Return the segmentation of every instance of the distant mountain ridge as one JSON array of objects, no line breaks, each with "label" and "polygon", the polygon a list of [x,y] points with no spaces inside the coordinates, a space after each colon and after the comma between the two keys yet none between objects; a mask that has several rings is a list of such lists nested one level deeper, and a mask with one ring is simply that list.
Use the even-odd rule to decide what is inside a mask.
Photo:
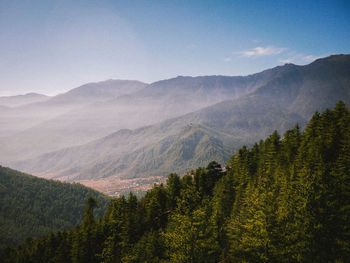
[{"label": "distant mountain ridge", "polygon": [[[76,135],[72,140],[67,140],[64,145],[64,138],[69,136],[64,131],[68,130],[70,126],[65,125],[58,119],[56,123],[56,119],[60,116],[66,116],[67,121],[75,118],[73,112],[81,108],[86,109],[93,107],[92,105],[97,102],[103,105],[107,101],[142,89],[146,84],[138,81],[118,80],[108,80],[103,82],[89,83],[81,86],[43,101],[27,104],[0,112],[0,123],[2,123],[2,127],[0,127],[0,144],[4,150],[0,154],[0,159],[4,160],[16,157],[21,159],[21,153],[25,156],[34,147],[28,146],[29,142],[43,147],[45,153],[53,145],[60,148],[69,146],[75,143],[79,144],[89,141],[91,137],[86,138],[81,134]],[[59,127],[53,132],[49,132],[50,128],[50,121]],[[89,127],[95,127],[91,123]]]},{"label": "distant mountain ridge", "polygon": [[4,106],[12,108],[13,107],[17,107],[33,103],[42,102],[47,100],[51,97],[42,94],[34,93],[29,93],[22,95],[8,96],[4,96],[0,97],[0,106]]},{"label": "distant mountain ridge", "polygon": [[[281,133],[299,123],[302,127],[315,111],[322,111],[327,108],[332,108],[341,99],[349,106],[350,100],[350,55],[337,55],[317,60],[309,65],[299,66],[288,64],[245,77],[225,77],[221,76],[201,77],[179,77],[154,83],[132,94],[120,97],[112,102],[142,101],[151,98],[154,103],[164,101],[168,103],[174,98],[185,98],[178,103],[179,107],[188,103],[213,98],[212,103],[218,98],[234,97],[180,116],[135,129],[124,129],[97,140],[78,146],[55,151],[22,161],[12,162],[13,167],[36,174],[67,180],[99,180],[109,178],[131,178],[165,176],[171,172],[182,173],[198,166],[204,166],[210,161],[215,160],[224,164],[235,149],[263,138],[275,130]],[[199,94],[198,98],[192,97],[188,94]],[[237,84],[234,89],[228,87],[233,83]],[[228,86],[222,85],[224,81]]]},{"label": "distant mountain ridge", "polygon": [[[12,112],[3,113],[4,123],[12,128],[6,131],[0,129],[0,144],[4,150],[0,154],[0,158],[7,164],[16,157],[17,160],[32,158],[41,154],[71,146],[78,145],[100,138],[120,129],[135,129],[189,113],[225,100],[237,98],[254,90],[266,83],[278,73],[279,69],[275,68],[245,77],[210,76],[198,77],[180,77],[156,82],[148,85],[135,81],[122,81],[114,80],[87,84],[60,95],[58,95],[43,103],[32,104],[27,107],[19,108]],[[128,94],[110,97],[110,86],[116,84],[118,89],[127,90]],[[81,93],[94,94],[98,92],[99,96],[82,96]],[[128,89],[129,85],[136,88]]]},{"label": "distant mountain ridge", "polygon": [[112,99],[124,95],[133,93],[140,90],[144,88],[147,84],[139,81],[127,80],[118,80],[110,79],[105,81],[88,83],[73,89],[65,93],[57,95],[50,100],[51,103],[55,102],[56,103],[65,103],[78,102],[85,103],[94,102]]},{"label": "distant mountain ridge", "polygon": [[322,111],[327,108],[331,108],[341,99],[348,104],[350,100],[350,55],[333,55],[328,57],[319,59],[305,66],[298,66],[291,64],[287,64],[283,66],[284,70],[274,79],[260,88],[257,92],[259,95],[271,98],[292,112],[299,114],[305,118],[310,118],[315,111]]}]

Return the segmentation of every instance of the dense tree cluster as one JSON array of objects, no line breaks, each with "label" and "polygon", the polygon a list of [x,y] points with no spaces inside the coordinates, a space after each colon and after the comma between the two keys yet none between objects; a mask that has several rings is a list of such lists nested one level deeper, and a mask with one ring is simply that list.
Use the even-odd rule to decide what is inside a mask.
[{"label": "dense tree cluster", "polygon": [[18,245],[24,242],[25,238],[29,236],[38,237],[48,234],[53,231],[55,231],[72,228],[80,223],[83,216],[86,199],[90,196],[96,198],[99,202],[99,207],[95,212],[96,216],[102,217],[106,209],[109,198],[103,194],[86,187],[80,184],[72,184],[39,178],[18,172],[14,170],[0,166],[0,248],[6,245]]},{"label": "dense tree cluster", "polygon": [[322,114],[315,113],[304,132],[300,131],[298,126],[286,132],[282,139],[276,131],[264,141],[260,141],[251,148],[243,147],[231,158],[224,170],[217,163],[212,162],[205,168],[200,168],[182,177],[172,174],[168,177],[167,186],[156,185],[139,200],[132,194],[112,200],[103,218],[96,221],[93,216],[93,210],[96,205],[95,199],[88,199],[82,224],[73,231],[59,232],[40,239],[30,240],[23,246],[16,249],[8,247],[2,251],[2,260],[6,262],[190,262],[350,262],[350,113],[343,103],[339,102],[334,110],[327,110]]}]

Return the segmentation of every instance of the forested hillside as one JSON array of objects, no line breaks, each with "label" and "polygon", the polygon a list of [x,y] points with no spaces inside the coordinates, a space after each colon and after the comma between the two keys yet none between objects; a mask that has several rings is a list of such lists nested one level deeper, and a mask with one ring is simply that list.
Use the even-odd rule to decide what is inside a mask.
[{"label": "forested hillside", "polygon": [[56,181],[37,178],[11,169],[0,166],[0,247],[7,245],[17,245],[23,243],[26,237],[31,236],[36,238],[57,230],[68,229],[81,223],[82,216],[84,211],[85,202],[90,196],[95,198],[98,202],[98,207],[96,210],[96,216],[101,217],[105,212],[108,200],[108,197],[98,192],[79,184],[73,184],[63,183]]},{"label": "forested hillside", "polygon": [[343,102],[339,102],[334,110],[326,110],[323,114],[315,113],[304,131],[300,131],[298,126],[286,132],[282,138],[276,131],[265,140],[255,144],[252,148],[243,147],[232,157],[223,171],[217,163],[212,162],[205,168],[199,168],[182,177],[172,174],[168,177],[167,186],[159,185],[153,187],[140,201],[132,194],[112,200],[102,220],[94,221],[93,214],[95,203],[94,199],[89,199],[86,206],[82,224],[73,231],[59,232],[40,239],[28,240],[25,246],[16,249],[8,247],[0,253],[4,262],[201,262],[349,262],[350,256],[350,113]]}]

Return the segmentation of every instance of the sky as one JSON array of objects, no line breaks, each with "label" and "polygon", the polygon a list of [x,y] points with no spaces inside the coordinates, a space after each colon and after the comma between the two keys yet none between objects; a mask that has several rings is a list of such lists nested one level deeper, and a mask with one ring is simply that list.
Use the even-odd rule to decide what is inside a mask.
[{"label": "sky", "polygon": [[0,96],[4,96],[34,92],[50,95],[64,92],[88,82],[95,82],[110,79],[130,79],[143,81],[148,83],[181,75],[188,76],[211,75],[247,75],[287,63],[303,65],[331,54],[350,54],[350,0],[311,1],[280,1],[171,0],[120,1],[116,0],[0,0]]}]

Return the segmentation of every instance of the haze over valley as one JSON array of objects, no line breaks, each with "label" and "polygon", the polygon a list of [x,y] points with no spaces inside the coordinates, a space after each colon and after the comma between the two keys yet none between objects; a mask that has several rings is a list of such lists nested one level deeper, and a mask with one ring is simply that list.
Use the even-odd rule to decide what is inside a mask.
[{"label": "haze over valley", "polygon": [[39,101],[33,101],[30,95],[0,98],[0,105],[6,108],[0,114],[1,129],[0,134],[0,158],[3,164],[19,170],[43,177],[82,183],[112,195],[126,189],[143,189],[144,184],[151,186],[155,182],[163,182],[167,175],[172,172],[183,174],[199,166],[205,166],[209,161],[214,160],[224,165],[235,151],[243,145],[251,145],[276,130],[281,134],[298,124],[303,127],[314,112],[332,108],[339,99],[349,104],[350,96],[350,55],[336,55],[316,60],[309,65],[301,66],[286,64],[251,75],[234,77],[225,76],[179,77],[147,84],[138,81],[112,80],[86,84],[54,97],[36,96]]}]

